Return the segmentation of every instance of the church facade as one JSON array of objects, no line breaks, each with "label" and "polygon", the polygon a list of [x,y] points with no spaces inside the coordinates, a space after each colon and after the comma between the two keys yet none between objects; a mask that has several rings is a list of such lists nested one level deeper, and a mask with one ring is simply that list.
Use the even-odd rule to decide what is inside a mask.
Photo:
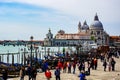
[{"label": "church facade", "polygon": [[47,34],[46,33],[46,38],[44,40],[44,45],[47,46],[67,46],[82,45],[84,47],[88,47],[89,45],[96,44],[98,46],[104,45],[108,45],[109,41],[109,35],[104,31],[103,24],[102,25],[101,20],[100,22],[97,14],[96,14],[93,21],[90,26],[88,25],[86,21],[85,21],[82,25],[80,21],[78,24],[78,31],[75,33],[65,33],[65,31],[63,30],[59,30],[57,34],[56,33],[55,37],[53,37],[53,33],[52,35],[50,28],[49,30]]}]

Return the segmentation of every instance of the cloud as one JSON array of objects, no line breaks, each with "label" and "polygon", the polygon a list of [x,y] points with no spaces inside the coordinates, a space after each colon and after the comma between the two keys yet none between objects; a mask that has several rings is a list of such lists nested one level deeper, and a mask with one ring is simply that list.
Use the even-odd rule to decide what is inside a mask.
[{"label": "cloud", "polygon": [[[47,33],[49,28],[53,29],[52,30],[52,33],[56,33],[59,29],[63,28],[67,30],[68,27],[72,24],[73,24],[73,21],[71,21],[71,19],[74,20],[76,19],[74,16],[66,15],[58,11],[52,9],[40,7],[33,6],[27,5],[17,3],[13,3],[13,2],[11,3],[1,3],[0,7],[0,11],[3,13],[0,13],[0,23],[2,28],[0,29],[1,39],[10,39],[14,40],[19,39],[28,39],[28,37],[32,35],[36,38],[34,39],[43,39],[45,38],[45,34]],[[7,32],[6,30],[7,28]]]},{"label": "cloud", "polygon": [[[11,30],[7,32],[10,33],[14,35],[14,37],[10,36],[13,38],[16,36],[21,34],[24,33],[19,39],[21,38],[22,40],[22,36],[24,36],[25,39],[33,34],[38,39],[41,37],[43,40],[45,36],[42,36],[46,34],[49,28],[51,28],[53,33],[56,33],[59,29],[63,29],[67,32],[77,32],[77,27],[78,21],[82,21],[80,22],[83,23],[85,19],[86,20],[89,26],[92,22],[95,14],[97,12],[101,22],[103,23],[105,29],[109,32],[111,32],[111,30],[115,30],[113,28],[114,24],[118,24],[114,26],[118,26],[120,25],[120,13],[119,9],[120,5],[119,6],[120,0],[0,0],[0,3],[4,3],[7,5],[0,5],[0,16],[1,14],[0,22],[1,20],[0,24],[4,22],[5,22],[11,26],[14,26],[15,29],[16,27],[16,30]],[[9,25],[2,24],[5,28]],[[13,27],[8,27],[12,29]],[[3,31],[2,33],[4,34],[5,32]],[[116,27],[118,28],[120,27]],[[1,29],[0,31],[1,33]],[[109,24],[110,23],[112,24]],[[110,27],[112,28],[109,28]],[[118,33],[119,35],[119,32]],[[6,37],[7,39],[7,36]]]},{"label": "cloud", "polygon": [[44,22],[49,23],[50,23],[50,22],[55,24],[60,22],[64,20],[64,22],[67,22],[71,20],[69,19],[73,19],[74,21],[75,16],[70,15],[62,13],[62,12],[48,8],[40,7],[39,5],[39,7],[28,5],[16,3],[4,3],[2,4],[3,6],[0,5],[0,10],[2,14],[0,14],[5,16],[3,18],[7,17],[5,18],[9,19],[7,18],[11,19],[9,18],[16,20],[16,18],[20,18],[19,19],[19,20],[17,19],[17,21],[19,21],[21,20],[26,22],[27,21],[32,21],[30,22],[34,21],[35,23],[37,22],[46,23]]},{"label": "cloud", "polygon": [[57,10],[67,14],[74,15],[78,16],[83,19],[83,18],[86,19],[90,17],[90,16],[94,16],[97,11],[99,15],[102,15],[100,16],[104,19],[103,20],[107,21],[107,17],[109,21],[113,21],[117,19],[118,20],[120,18],[119,13],[120,15],[120,11],[118,11],[120,6],[119,5],[120,1],[118,0],[7,0],[5,1],[14,2],[18,2],[26,4],[36,5],[37,6],[41,6]]}]

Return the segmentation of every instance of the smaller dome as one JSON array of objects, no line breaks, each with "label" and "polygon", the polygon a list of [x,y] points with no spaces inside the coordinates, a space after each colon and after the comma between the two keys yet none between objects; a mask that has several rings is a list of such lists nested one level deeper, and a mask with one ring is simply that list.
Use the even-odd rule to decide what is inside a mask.
[{"label": "smaller dome", "polygon": [[83,30],[88,30],[89,29],[89,25],[88,27],[86,20],[83,24],[84,25],[80,28]]},{"label": "smaller dome", "polygon": [[60,30],[59,29],[58,34],[65,34],[65,31],[64,30]]},{"label": "smaller dome", "polygon": [[51,34],[51,29],[49,27],[48,34],[50,34],[51,36],[52,32]]},{"label": "smaller dome", "polygon": [[46,35],[47,37],[51,37],[52,39],[53,33],[52,35],[50,28],[48,32]]}]

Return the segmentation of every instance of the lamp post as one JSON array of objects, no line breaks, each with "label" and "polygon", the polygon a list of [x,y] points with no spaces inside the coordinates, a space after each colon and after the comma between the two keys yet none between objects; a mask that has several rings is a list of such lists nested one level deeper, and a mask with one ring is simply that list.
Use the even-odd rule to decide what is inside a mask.
[{"label": "lamp post", "polygon": [[33,45],[32,47],[33,40],[33,36],[31,36],[30,39],[31,47],[30,45],[31,54],[30,58],[31,56],[31,61],[30,59],[31,63],[30,65],[32,68],[32,53]]}]

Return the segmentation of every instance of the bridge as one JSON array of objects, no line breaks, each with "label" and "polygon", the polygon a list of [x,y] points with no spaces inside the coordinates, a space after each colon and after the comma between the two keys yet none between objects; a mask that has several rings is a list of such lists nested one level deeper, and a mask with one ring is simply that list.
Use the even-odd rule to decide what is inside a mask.
[{"label": "bridge", "polygon": [[[31,44],[31,41],[23,40],[2,40],[4,41],[0,41],[0,45],[6,46],[7,45],[12,45],[14,46],[19,45],[17,46],[22,45],[26,45],[24,46],[29,45]],[[38,40],[34,40],[33,39],[32,44],[36,45],[43,45],[44,41]]]}]

